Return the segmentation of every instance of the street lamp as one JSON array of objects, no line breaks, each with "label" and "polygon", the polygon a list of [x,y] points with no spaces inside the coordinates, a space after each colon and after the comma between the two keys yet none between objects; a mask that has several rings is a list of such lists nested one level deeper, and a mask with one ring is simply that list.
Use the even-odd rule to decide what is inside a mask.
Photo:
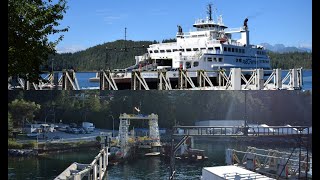
[{"label": "street lamp", "polygon": [[114,119],[113,115],[108,115],[112,117],[113,121],[113,126],[112,133],[112,137],[114,137]]}]

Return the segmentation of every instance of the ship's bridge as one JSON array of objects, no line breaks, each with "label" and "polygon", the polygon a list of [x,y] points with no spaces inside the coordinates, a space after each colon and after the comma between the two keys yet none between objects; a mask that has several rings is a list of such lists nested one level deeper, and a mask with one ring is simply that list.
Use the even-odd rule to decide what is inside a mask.
[{"label": "ship's bridge", "polygon": [[193,25],[197,30],[198,31],[211,30],[218,31],[222,31],[228,27],[224,25],[222,21],[222,17],[221,15],[218,19],[217,23],[215,23],[213,19],[208,19],[210,18],[204,19],[200,19],[196,20],[196,21]]}]

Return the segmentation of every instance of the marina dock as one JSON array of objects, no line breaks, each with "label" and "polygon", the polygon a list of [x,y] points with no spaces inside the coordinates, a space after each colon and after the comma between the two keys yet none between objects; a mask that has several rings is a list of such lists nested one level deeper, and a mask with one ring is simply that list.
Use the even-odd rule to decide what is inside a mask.
[{"label": "marina dock", "polygon": [[54,179],[55,180],[80,180],[84,178],[92,180],[100,180],[104,177],[107,170],[109,153],[108,152],[108,147],[105,147],[101,149],[99,153],[90,164],[83,164],[75,162],[73,163]]}]

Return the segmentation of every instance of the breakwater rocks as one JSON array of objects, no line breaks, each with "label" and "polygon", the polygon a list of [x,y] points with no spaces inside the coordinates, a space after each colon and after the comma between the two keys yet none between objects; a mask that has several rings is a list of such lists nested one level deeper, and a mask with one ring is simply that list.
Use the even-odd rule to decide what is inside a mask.
[{"label": "breakwater rocks", "polygon": [[36,156],[38,155],[38,151],[37,150],[27,149],[8,149],[8,156],[16,156],[14,157],[19,156]]}]

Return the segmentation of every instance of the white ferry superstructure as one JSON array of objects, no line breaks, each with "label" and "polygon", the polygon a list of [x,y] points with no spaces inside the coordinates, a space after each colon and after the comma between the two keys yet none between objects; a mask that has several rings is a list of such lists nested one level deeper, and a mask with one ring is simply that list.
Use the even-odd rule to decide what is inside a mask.
[{"label": "white ferry superstructure", "polygon": [[[242,27],[230,29],[224,25],[221,14],[215,22],[211,17],[211,6],[209,3],[209,16],[205,19],[199,19],[192,25],[196,30],[185,33],[182,30],[181,26],[178,26],[178,31],[176,35],[176,42],[153,44],[147,48],[147,53],[141,56],[135,56],[136,64],[130,68],[144,67],[144,69],[160,69],[175,70],[180,68],[184,70],[204,70],[208,71],[222,69],[238,68],[251,69],[255,69],[259,68],[268,70],[271,69],[269,58],[264,47],[260,45],[251,45],[249,39],[249,30],[247,24],[248,19],[246,18]],[[240,33],[240,39],[232,39],[232,33]]]}]

